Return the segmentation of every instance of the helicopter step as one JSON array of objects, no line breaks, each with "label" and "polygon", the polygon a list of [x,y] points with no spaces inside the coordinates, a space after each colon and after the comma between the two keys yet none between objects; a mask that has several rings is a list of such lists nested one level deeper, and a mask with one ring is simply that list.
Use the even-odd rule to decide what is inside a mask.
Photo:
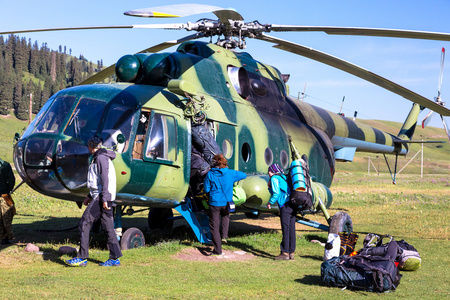
[{"label": "helicopter step", "polygon": [[204,244],[211,242],[211,236],[209,224],[209,219],[206,213],[198,212],[194,212],[190,199],[187,196],[182,203],[174,208],[176,210],[182,215],[192,229],[198,240],[200,242]]}]

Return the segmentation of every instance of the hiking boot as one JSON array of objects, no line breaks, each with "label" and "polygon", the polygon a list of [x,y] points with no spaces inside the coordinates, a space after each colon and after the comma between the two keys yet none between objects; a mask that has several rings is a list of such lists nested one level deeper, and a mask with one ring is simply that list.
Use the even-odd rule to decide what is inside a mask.
[{"label": "hiking boot", "polygon": [[280,255],[274,258],[276,260],[289,260],[289,255],[288,253],[282,252]]},{"label": "hiking boot", "polygon": [[294,253],[289,253],[289,260],[294,260]]},{"label": "hiking boot", "polygon": [[121,266],[120,260],[118,259],[109,259],[103,263],[99,263],[99,266],[109,267],[113,266],[111,267],[116,267]]},{"label": "hiking boot", "polygon": [[70,266],[75,267],[83,267],[87,266],[87,259],[83,259],[76,257],[74,258],[69,260],[65,260],[65,263]]}]

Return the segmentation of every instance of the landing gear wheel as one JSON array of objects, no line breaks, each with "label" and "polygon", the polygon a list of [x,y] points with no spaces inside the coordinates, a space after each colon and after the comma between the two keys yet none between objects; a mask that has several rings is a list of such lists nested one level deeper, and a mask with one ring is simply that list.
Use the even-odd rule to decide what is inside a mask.
[{"label": "landing gear wheel", "polygon": [[340,211],[339,210],[332,218],[329,229],[329,233],[339,234],[337,233],[342,232],[351,233],[353,230],[353,226],[352,221],[350,217],[347,213]]},{"label": "landing gear wheel", "polygon": [[129,228],[123,233],[120,243],[122,251],[123,250],[138,248],[146,246],[145,245],[145,238],[142,232],[137,228]]},{"label": "landing gear wheel", "polygon": [[166,232],[170,232],[172,230],[173,224],[173,212],[171,208],[151,208],[148,215],[148,226],[150,230],[154,230],[157,229],[162,230]]}]

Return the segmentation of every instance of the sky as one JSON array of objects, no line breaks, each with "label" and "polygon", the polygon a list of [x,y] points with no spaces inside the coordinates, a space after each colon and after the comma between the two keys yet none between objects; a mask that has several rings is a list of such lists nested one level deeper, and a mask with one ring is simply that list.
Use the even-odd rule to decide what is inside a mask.
[{"label": "sky", "polygon": [[[261,23],[296,25],[388,28],[450,33],[450,0],[419,1],[415,0],[384,0],[320,1],[302,0],[270,1],[266,0],[252,1],[233,0],[223,1],[181,0],[151,1],[131,0],[125,1],[111,0],[79,1],[53,0],[36,1],[26,0],[7,1],[1,0],[0,31],[61,27],[179,23],[194,22],[201,18],[217,18],[214,14],[208,13],[180,18],[162,19],[141,18],[125,16],[124,12],[133,9],[190,3],[206,4],[235,9],[248,21],[257,20]],[[291,75],[288,83],[291,95],[296,96],[305,91],[304,101],[334,112],[342,112],[351,117],[357,110],[359,118],[403,122],[412,106],[411,102],[382,88],[339,70],[315,61],[281,50],[273,48],[271,43],[255,40],[247,40],[247,52],[260,61],[277,67],[282,73]],[[321,32],[308,33],[294,32],[278,33],[273,31],[270,35],[316,49],[351,62],[399,84],[429,99],[437,96],[440,65],[441,47],[450,50],[450,42],[417,40],[393,38],[328,35]],[[34,33],[18,35],[39,43],[46,42],[49,48],[56,50],[63,44],[76,56],[82,55],[87,59],[95,63],[102,58],[104,66],[113,65],[122,55],[135,53],[156,44],[181,38],[194,32],[156,29],[109,29]],[[441,94],[443,101],[450,98],[450,52],[445,63]],[[429,126],[442,127],[441,119],[436,115]],[[429,111],[425,110],[419,117],[419,124]],[[172,52],[177,48],[172,47],[163,52]]]}]

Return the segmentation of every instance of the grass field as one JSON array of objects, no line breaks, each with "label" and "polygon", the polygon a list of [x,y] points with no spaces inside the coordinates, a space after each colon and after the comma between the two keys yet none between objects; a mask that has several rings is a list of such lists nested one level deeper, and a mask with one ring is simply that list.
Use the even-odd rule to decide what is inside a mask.
[{"label": "grass field", "polygon": [[[3,298],[9,299],[38,298],[67,298],[71,299],[112,298],[144,299],[148,298],[191,299],[195,298],[218,299],[335,299],[380,298],[377,294],[344,290],[322,286],[320,278],[320,268],[324,249],[318,243],[310,243],[315,239],[325,242],[327,233],[297,224],[297,253],[295,261],[274,261],[273,257],[278,254],[280,237],[278,217],[264,213],[258,220],[245,219],[241,214],[233,215],[229,242],[224,246],[224,250],[243,250],[255,258],[243,261],[188,261],[175,258],[176,254],[189,248],[203,248],[182,225],[177,227],[175,236],[151,242],[144,248],[124,251],[121,268],[100,268],[97,263],[107,259],[106,241],[102,234],[92,234],[90,258],[87,268],[71,268],[64,265],[63,261],[71,256],[58,254],[59,247],[64,245],[77,246],[78,240],[77,230],[73,229],[82,213],[73,203],[43,197],[25,187],[16,193],[15,200],[19,214],[15,218],[13,224],[19,244],[0,249],[0,288]],[[393,186],[389,176],[369,176],[359,173],[342,172],[337,174],[335,183],[332,187],[334,198],[332,214],[339,210],[347,212],[353,219],[354,229],[360,236],[357,248],[361,246],[362,240],[368,232],[393,235],[396,239],[404,239],[417,248],[423,260],[421,268],[414,272],[402,272],[403,277],[396,292],[382,295],[389,298],[428,299],[450,298],[449,250],[450,245],[448,227],[450,187],[450,178],[436,180],[433,175],[421,179],[409,175]],[[146,212],[124,217],[124,227],[139,227],[146,235],[147,240],[151,240],[146,229]],[[42,255],[25,252],[24,247],[29,242],[41,247]],[[322,215],[314,215],[312,219],[323,222]]]},{"label": "grass field", "polygon": [[[441,148],[429,147],[425,174],[422,178],[416,166],[399,175],[395,186],[387,172],[367,174],[367,160],[364,155],[357,156],[356,163],[338,163],[335,179],[331,189],[335,198],[330,213],[345,211],[353,218],[354,230],[361,236],[356,248],[361,247],[365,233],[392,234],[397,240],[404,239],[418,249],[422,258],[422,268],[413,272],[402,272],[403,276],[396,292],[381,295],[326,287],[321,284],[320,271],[324,248],[311,240],[326,241],[327,233],[297,224],[297,258],[293,261],[274,261],[273,257],[278,255],[281,236],[278,216],[263,214],[256,220],[244,218],[242,214],[233,214],[229,242],[223,246],[226,251],[243,250],[254,258],[247,260],[209,260],[197,261],[181,260],[176,257],[179,253],[187,250],[204,248],[180,222],[172,235],[161,239],[150,235],[147,230],[147,212],[124,217],[123,227],[138,227],[146,234],[147,245],[143,248],[124,251],[121,268],[101,268],[96,264],[109,258],[104,234],[92,234],[89,263],[86,268],[69,268],[62,261],[72,256],[59,254],[58,249],[65,245],[77,247],[79,234],[75,228],[83,212],[73,203],[49,198],[38,194],[24,185],[13,195],[18,213],[13,223],[17,244],[0,248],[0,290],[2,299],[47,298],[66,299],[195,299],[360,299],[377,299],[381,297],[411,299],[441,299],[450,298],[449,246],[448,215],[450,208],[449,144]],[[12,161],[12,138],[15,131],[21,132],[28,123],[0,117],[0,124],[5,130],[0,133],[0,156]],[[24,252],[26,243],[32,243],[40,247],[42,254]],[[314,215],[311,219],[324,223],[323,215]]]}]

